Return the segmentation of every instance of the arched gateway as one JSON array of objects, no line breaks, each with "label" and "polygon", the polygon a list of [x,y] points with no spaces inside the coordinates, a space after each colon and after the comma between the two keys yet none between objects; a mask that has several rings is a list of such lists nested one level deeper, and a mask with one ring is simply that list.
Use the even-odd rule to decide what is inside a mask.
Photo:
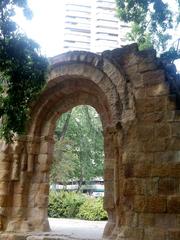
[{"label": "arched gateway", "polygon": [[169,100],[169,90],[165,80],[164,70],[157,64],[157,60],[153,51],[139,52],[135,44],[122,49],[106,52],[101,56],[86,52],[70,52],[51,59],[51,69],[47,85],[40,97],[32,106],[30,119],[27,129],[27,135],[18,137],[13,145],[1,143],[0,164],[0,223],[3,239],[13,239],[16,233],[23,233],[25,237],[28,232],[41,231],[49,231],[47,212],[49,185],[49,175],[54,143],[53,137],[56,120],[65,112],[78,105],[87,104],[93,106],[99,114],[103,125],[105,159],[104,166],[105,197],[104,206],[108,213],[108,222],[104,231],[104,239],[133,240],[163,240],[167,239],[176,240],[180,238],[180,194],[179,190],[180,172],[179,152],[180,148],[178,118],[174,103]]}]

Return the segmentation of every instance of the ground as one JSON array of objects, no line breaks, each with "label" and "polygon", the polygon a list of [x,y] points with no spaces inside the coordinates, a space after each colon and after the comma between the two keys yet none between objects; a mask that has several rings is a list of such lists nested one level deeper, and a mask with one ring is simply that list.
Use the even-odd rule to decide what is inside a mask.
[{"label": "ground", "polygon": [[97,239],[101,239],[106,222],[107,221],[87,221],[75,219],[60,219],[50,218],[49,221],[51,229],[53,233],[55,232],[63,236],[67,236],[71,238],[84,239],[93,239],[91,240]]}]

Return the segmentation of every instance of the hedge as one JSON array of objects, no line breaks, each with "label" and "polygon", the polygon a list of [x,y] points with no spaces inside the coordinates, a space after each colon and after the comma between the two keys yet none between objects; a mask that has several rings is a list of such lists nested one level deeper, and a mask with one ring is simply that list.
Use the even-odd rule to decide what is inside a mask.
[{"label": "hedge", "polygon": [[49,195],[48,215],[49,217],[58,218],[76,218],[88,220],[106,220],[107,218],[107,214],[103,208],[103,198],[92,198],[79,193],[71,192],[67,192],[63,191],[59,192],[55,192],[51,191]]}]

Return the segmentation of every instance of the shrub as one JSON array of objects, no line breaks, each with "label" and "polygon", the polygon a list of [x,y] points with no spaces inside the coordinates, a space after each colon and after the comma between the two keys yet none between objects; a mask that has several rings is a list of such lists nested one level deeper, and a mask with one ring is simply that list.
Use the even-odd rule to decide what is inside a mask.
[{"label": "shrub", "polygon": [[99,198],[95,199],[91,198],[87,198],[86,200],[81,206],[77,215],[78,218],[88,220],[106,220],[107,218],[107,214],[105,210],[103,208],[103,198]]},{"label": "shrub", "polygon": [[85,197],[81,194],[76,193],[72,192],[67,192],[61,191],[63,192],[50,192],[49,198],[48,213],[49,217],[59,218],[60,217],[71,218],[75,218],[79,211],[80,206],[84,203],[85,199]]},{"label": "shrub", "polygon": [[48,216],[51,217],[58,218],[62,217],[67,218],[78,218],[88,220],[106,220],[107,218],[107,213],[104,211],[103,206],[103,198],[99,198],[95,199],[88,196],[84,196],[83,194],[72,192],[66,192],[63,191],[59,192],[50,192],[49,199],[48,212]]}]

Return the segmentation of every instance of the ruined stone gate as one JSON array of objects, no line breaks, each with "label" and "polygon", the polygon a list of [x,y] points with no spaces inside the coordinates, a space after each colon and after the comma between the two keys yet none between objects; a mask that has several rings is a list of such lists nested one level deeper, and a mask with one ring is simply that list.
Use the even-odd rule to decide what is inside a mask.
[{"label": "ruined stone gate", "polygon": [[40,231],[49,231],[49,226],[47,216],[47,212],[49,185],[49,173],[51,162],[54,142],[53,138],[56,120],[65,112],[78,105],[85,104],[93,106],[99,114],[103,125],[105,158],[104,167],[105,192],[104,207],[108,213],[108,222],[104,231],[104,239],[131,240],[180,240],[180,117],[176,102],[176,88],[168,81],[162,64],[156,57],[154,51],[138,51],[136,44],[119,49],[104,52],[101,56],[86,52],[70,52],[51,59],[51,69],[47,85],[40,97],[32,106],[31,117],[27,127],[27,135],[17,137],[15,144],[7,145],[1,142],[0,159],[0,226],[1,232],[0,239],[27,239],[15,237],[15,233],[21,232],[25,236],[27,232]]}]

